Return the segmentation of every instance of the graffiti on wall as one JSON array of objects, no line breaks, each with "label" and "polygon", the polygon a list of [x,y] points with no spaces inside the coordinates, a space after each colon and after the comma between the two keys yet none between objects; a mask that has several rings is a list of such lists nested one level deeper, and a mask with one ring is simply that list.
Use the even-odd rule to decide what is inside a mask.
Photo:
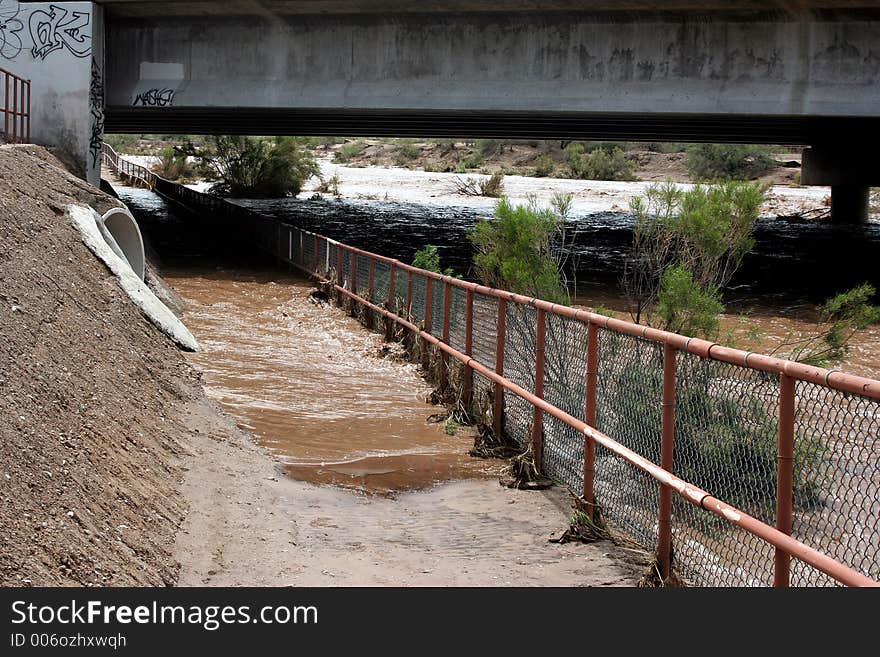
[{"label": "graffiti on wall", "polygon": [[29,19],[29,31],[34,45],[32,51],[33,58],[45,59],[49,54],[58,50],[67,49],[76,57],[83,58],[89,56],[91,52],[91,36],[86,30],[90,21],[90,14],[86,12],[72,12],[55,5],[51,5],[49,12],[38,10],[32,12]]},{"label": "graffiti on wall", "polygon": [[28,12],[21,8],[20,0],[0,0],[0,57],[10,60],[17,58],[25,48],[25,41],[29,38],[29,52],[34,59],[44,60],[51,54],[57,52],[66,52],[78,58],[90,57],[92,50],[92,37],[90,27],[91,16],[89,12],[71,11],[55,4],[49,6],[48,11],[41,9],[35,9]]},{"label": "graffiti on wall", "polygon": [[103,73],[97,59],[92,56],[89,100],[91,127],[89,146],[92,168],[97,167],[100,160],[104,135],[104,101],[105,103]]},{"label": "graffiti on wall", "polygon": [[173,89],[163,88],[154,88],[137,94],[132,106],[141,107],[170,107],[173,103],[175,92]]},{"label": "graffiti on wall", "polygon": [[23,48],[23,43],[20,35],[25,25],[19,17],[20,11],[20,6],[18,0],[0,0],[0,57],[7,59],[13,59],[18,56]]}]

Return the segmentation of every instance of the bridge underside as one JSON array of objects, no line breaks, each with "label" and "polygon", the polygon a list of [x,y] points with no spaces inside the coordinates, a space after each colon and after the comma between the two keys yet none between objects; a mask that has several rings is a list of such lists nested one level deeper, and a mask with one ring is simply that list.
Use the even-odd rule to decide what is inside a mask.
[{"label": "bridge underside", "polygon": [[753,116],[714,114],[584,113],[396,110],[376,110],[228,107],[196,107],[144,108],[112,105],[106,111],[106,131],[114,133],[308,135],[383,137],[435,137],[655,141],[733,143],[754,143],[835,146],[843,140],[857,142],[860,148],[880,145],[880,117]]}]

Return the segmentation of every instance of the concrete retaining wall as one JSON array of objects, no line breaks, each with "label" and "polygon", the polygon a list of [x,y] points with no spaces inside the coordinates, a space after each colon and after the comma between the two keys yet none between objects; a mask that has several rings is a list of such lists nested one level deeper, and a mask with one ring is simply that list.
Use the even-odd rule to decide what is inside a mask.
[{"label": "concrete retaining wall", "polygon": [[0,0],[0,65],[18,75],[32,80],[31,112],[31,138],[33,142],[49,147],[79,175],[96,185],[100,183],[100,157],[104,123],[104,25],[102,8],[92,2],[19,2],[15,0]]}]

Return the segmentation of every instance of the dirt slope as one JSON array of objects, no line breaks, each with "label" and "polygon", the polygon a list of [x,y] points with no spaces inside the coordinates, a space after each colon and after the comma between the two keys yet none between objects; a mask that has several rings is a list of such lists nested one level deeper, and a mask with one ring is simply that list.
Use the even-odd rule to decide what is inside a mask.
[{"label": "dirt slope", "polygon": [[170,341],[156,331],[127,299],[106,268],[91,255],[63,214],[69,203],[87,204],[101,211],[119,203],[70,175],[45,151],[32,147],[1,147],[0,156],[0,448],[0,585],[165,585],[175,582],[178,566],[169,551],[186,506],[179,495],[181,439],[190,434],[182,420],[185,404],[201,394],[194,374]]}]

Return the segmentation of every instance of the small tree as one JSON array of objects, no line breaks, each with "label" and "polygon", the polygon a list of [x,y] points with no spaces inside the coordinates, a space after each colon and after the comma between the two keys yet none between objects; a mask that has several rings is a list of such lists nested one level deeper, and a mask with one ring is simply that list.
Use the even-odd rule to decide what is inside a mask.
[{"label": "small tree", "polygon": [[528,296],[537,297],[558,303],[569,303],[569,298],[557,262],[554,258],[552,247],[560,229],[561,217],[551,209],[539,208],[534,198],[530,198],[528,203],[514,206],[507,198],[501,198],[496,205],[492,219],[480,221],[469,233],[469,238],[477,250],[474,261],[478,277],[487,285]]},{"label": "small tree", "polygon": [[718,329],[717,321],[710,321],[707,314],[714,310],[716,315],[724,310],[719,297],[754,244],[752,235],[765,189],[759,184],[728,182],[684,190],[668,182],[650,187],[643,196],[633,199],[630,207],[635,219],[633,248],[625,265],[623,285],[634,321],[658,325],[665,329],[711,337]]},{"label": "small tree", "polygon": [[265,198],[295,196],[300,192],[305,181],[321,172],[311,153],[301,148],[293,137],[278,137],[273,140],[240,136],[211,136],[205,148],[196,148],[190,144],[184,149],[199,160],[200,164],[215,173],[220,182],[211,188],[211,193],[223,196]]}]

